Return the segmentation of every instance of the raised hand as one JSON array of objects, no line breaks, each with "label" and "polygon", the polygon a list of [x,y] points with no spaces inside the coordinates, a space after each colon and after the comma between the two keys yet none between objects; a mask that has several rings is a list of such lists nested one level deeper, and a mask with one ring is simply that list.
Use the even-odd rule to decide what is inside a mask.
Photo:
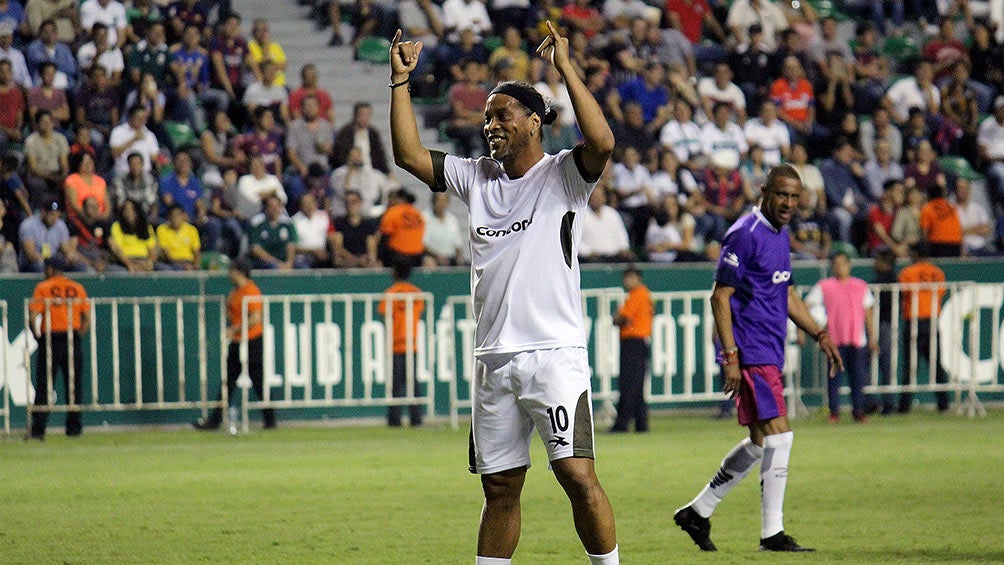
[{"label": "raised hand", "polygon": [[567,38],[561,36],[553,23],[549,19],[546,23],[548,30],[548,34],[537,49],[536,53],[543,58],[550,61],[558,70],[564,69],[570,63],[569,52],[569,43]]},{"label": "raised hand", "polygon": [[409,41],[401,42],[402,31],[398,29],[391,43],[390,52],[391,78],[398,81],[406,79],[409,74],[415,69],[418,62],[419,55],[423,47],[423,42],[413,42]]}]

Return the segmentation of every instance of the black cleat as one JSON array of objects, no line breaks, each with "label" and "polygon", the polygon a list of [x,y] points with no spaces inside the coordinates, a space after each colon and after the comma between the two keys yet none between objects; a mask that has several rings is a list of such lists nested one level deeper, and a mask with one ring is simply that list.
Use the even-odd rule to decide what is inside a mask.
[{"label": "black cleat", "polygon": [[690,505],[677,511],[674,515],[674,522],[691,537],[695,544],[703,551],[717,551],[717,548],[710,538],[710,531],[711,527],[710,520],[699,515]]},{"label": "black cleat", "polygon": [[789,552],[813,552],[815,549],[800,546],[794,538],[785,534],[783,530],[774,535],[760,540],[760,551]]}]

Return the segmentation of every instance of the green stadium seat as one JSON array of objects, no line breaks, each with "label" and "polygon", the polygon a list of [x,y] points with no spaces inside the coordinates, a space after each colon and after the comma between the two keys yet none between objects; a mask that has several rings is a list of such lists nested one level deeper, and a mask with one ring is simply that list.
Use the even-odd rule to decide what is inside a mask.
[{"label": "green stadium seat", "polygon": [[356,52],[356,59],[362,61],[367,61],[371,63],[384,65],[389,63],[389,50],[391,44],[389,40],[378,37],[366,37],[361,40]]},{"label": "green stadium seat", "polygon": [[973,168],[971,164],[963,157],[952,155],[948,155],[938,158],[939,164],[944,171],[952,174],[960,178],[965,178],[969,180],[979,180],[983,178],[981,174]]},{"label": "green stadium seat", "polygon": [[164,126],[175,148],[179,149],[195,147],[199,146],[199,138],[189,124],[183,122],[171,121],[165,121]]},{"label": "green stadium seat", "polygon": [[489,54],[493,53],[496,48],[503,46],[503,38],[496,36],[488,36],[483,39],[482,44]]},{"label": "green stadium seat", "polygon": [[207,251],[202,253],[200,267],[202,270],[217,271],[223,271],[228,270],[231,262],[228,256],[219,252]]},{"label": "green stadium seat", "polygon": [[884,42],[882,48],[882,53],[886,56],[898,62],[902,62],[919,57],[920,53],[920,49],[917,43],[913,38],[906,36],[890,36]]}]

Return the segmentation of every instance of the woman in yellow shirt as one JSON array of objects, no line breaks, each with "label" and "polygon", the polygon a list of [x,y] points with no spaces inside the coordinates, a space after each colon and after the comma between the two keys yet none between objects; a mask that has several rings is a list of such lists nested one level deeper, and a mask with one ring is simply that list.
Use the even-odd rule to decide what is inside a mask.
[{"label": "woman in yellow shirt", "polygon": [[271,40],[268,21],[262,18],[254,19],[252,30],[252,40],[248,42],[248,51],[251,59],[255,65],[255,74],[260,81],[261,77],[256,67],[264,60],[270,60],[275,64],[277,72],[274,85],[285,87],[286,83],[287,57],[282,47]]},{"label": "woman in yellow shirt", "polygon": [[119,220],[112,224],[109,245],[116,259],[130,271],[152,271],[155,266],[155,259],[159,254],[156,237],[153,229],[140,211],[139,205],[134,200],[126,200],[120,207],[118,216]]}]

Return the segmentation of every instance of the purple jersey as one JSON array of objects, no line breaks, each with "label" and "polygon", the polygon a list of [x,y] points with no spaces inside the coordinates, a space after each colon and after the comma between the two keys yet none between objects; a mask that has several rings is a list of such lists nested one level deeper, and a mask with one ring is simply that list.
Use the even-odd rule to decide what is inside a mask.
[{"label": "purple jersey", "polygon": [[716,282],[736,288],[730,300],[734,338],[740,351],[740,361],[743,366],[768,365],[783,367],[784,351],[788,314],[788,287],[792,284],[791,275],[790,242],[787,227],[777,231],[758,208],[741,217],[734,223],[725,236],[715,275]]}]

